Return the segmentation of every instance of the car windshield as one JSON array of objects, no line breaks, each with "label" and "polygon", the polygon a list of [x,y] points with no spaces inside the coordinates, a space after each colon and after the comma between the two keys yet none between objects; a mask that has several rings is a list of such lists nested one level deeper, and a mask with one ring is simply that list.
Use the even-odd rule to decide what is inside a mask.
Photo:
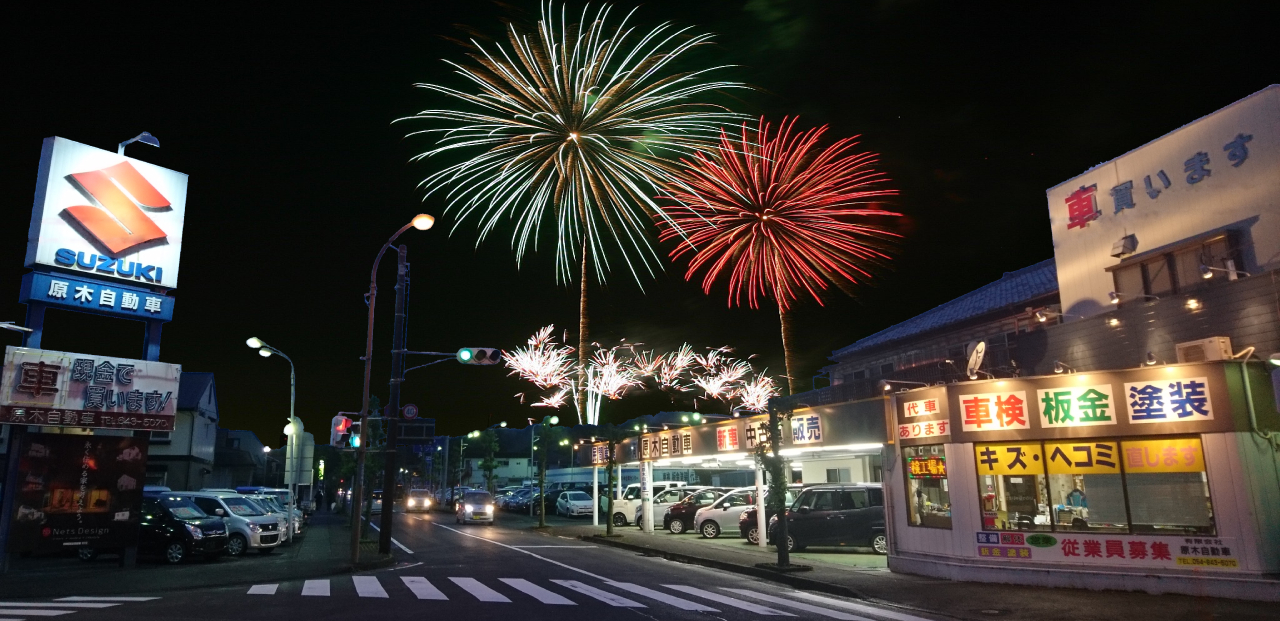
[{"label": "car windshield", "polygon": [[410,498],[423,498],[428,497],[429,493],[425,490],[410,490]]},{"label": "car windshield", "polygon": [[281,512],[285,510],[274,498],[270,497],[253,498],[255,503],[269,511],[276,512]]},{"label": "car windshield", "polygon": [[246,498],[224,498],[223,500],[232,514],[243,517],[248,516],[260,516],[265,515],[265,512],[253,502]]},{"label": "car windshield", "polygon": [[586,493],[578,491],[574,491],[566,493],[566,499],[570,501],[590,501],[590,497]]},{"label": "car windshield", "polygon": [[493,498],[486,492],[467,492],[463,497],[463,502],[468,503],[489,503]]},{"label": "car windshield", "polygon": [[196,519],[209,517],[208,515],[198,508],[195,504],[188,500],[180,498],[162,498],[160,502],[175,518],[182,519]]}]

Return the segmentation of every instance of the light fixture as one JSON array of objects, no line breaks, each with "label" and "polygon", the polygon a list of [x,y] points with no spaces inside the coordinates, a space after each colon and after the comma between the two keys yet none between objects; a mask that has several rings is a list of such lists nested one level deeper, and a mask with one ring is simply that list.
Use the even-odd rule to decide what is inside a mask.
[{"label": "light fixture", "polygon": [[1269,362],[1273,365],[1280,366],[1280,353],[1274,353],[1269,356]]},{"label": "light fixture", "polygon": [[1054,373],[1059,374],[1066,372],[1074,373],[1076,369],[1059,361],[1055,360],[1054,365]]},{"label": "light fixture", "polygon": [[1157,360],[1153,352],[1149,351],[1146,357],[1145,364],[1148,366],[1154,366],[1157,364]]},{"label": "light fixture", "polygon": [[251,337],[246,340],[246,344],[251,348],[256,349],[261,348],[264,344],[261,340],[256,337]]},{"label": "light fixture", "polygon": [[118,155],[124,155],[125,147],[134,142],[139,142],[156,147],[160,146],[158,139],[149,133],[144,131],[140,134],[128,140],[122,142],[118,144]]},{"label": "light fixture", "polygon": [[897,380],[882,380],[878,383],[884,392],[888,392],[892,390],[894,384],[900,384],[924,387],[928,387],[929,383],[920,382]]},{"label": "light fixture", "polygon": [[1213,273],[1210,267],[1202,264],[1200,267],[1200,271],[1203,279],[1210,279],[1213,277]]},{"label": "light fixture", "polygon": [[1111,304],[1115,305],[1119,303],[1119,295],[1113,291],[1109,293],[1109,300]]},{"label": "light fixture", "polygon": [[1120,319],[1113,317],[1107,319],[1107,325],[1111,327],[1118,327],[1120,324]]},{"label": "light fixture", "polygon": [[1186,307],[1191,310],[1198,310],[1201,306],[1200,302],[1194,298],[1189,298],[1186,303]]},{"label": "light fixture", "polygon": [[1158,296],[1146,294],[1138,294],[1118,293],[1113,291],[1109,293],[1110,304],[1119,304],[1121,297],[1135,298],[1134,297],[1149,299],[1155,301],[1161,300]]},{"label": "light fixture", "polygon": [[434,223],[434,217],[428,214],[419,214],[411,220],[412,225],[415,229],[424,231],[430,229]]},{"label": "light fixture", "polygon": [[501,421],[499,425],[503,428],[507,427],[507,422],[505,421]]},{"label": "light fixture", "polygon": [[272,355],[271,351],[265,348],[261,348],[263,349],[258,349],[258,354],[264,358],[269,357]]},{"label": "light fixture", "polygon": [[1042,323],[1047,320],[1047,315],[1042,311],[1035,311],[1035,317],[1037,321]]},{"label": "light fixture", "polygon": [[287,423],[282,432],[286,435],[293,435],[295,430],[293,423]]},{"label": "light fixture", "polygon": [[684,422],[688,422],[689,420],[689,416],[687,415],[682,415],[681,417],[681,421]]},{"label": "light fixture", "polygon": [[264,445],[263,448],[263,452],[266,453],[270,453],[272,449],[268,446]]},{"label": "light fixture", "polygon": [[559,423],[559,420],[558,416],[551,416],[549,420],[550,425],[555,425]]}]

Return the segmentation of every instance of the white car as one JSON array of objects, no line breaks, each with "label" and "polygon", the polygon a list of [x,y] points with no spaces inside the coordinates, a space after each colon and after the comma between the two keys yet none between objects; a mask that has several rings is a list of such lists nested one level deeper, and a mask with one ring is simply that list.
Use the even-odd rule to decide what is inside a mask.
[{"label": "white car", "polygon": [[[630,523],[628,516],[634,515],[637,507],[642,506],[641,490],[639,483],[633,483],[626,487],[621,499],[614,500],[613,513],[612,518],[614,526],[624,526]],[[687,486],[685,482],[677,481],[652,482],[654,496],[670,488]]]},{"label": "white car", "polygon": [[582,515],[591,515],[593,510],[593,505],[591,497],[584,492],[575,490],[561,492],[557,497],[555,508],[556,514],[571,517]]},{"label": "white car", "polygon": [[705,538],[717,538],[728,526],[736,535],[739,518],[743,512],[755,506],[755,487],[743,487],[731,491],[712,504],[697,511],[694,518],[695,529]]}]

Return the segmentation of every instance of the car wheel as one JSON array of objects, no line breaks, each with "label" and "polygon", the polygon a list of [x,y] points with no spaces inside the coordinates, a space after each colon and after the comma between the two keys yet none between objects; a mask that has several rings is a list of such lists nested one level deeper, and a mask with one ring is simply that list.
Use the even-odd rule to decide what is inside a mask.
[{"label": "car wheel", "polygon": [[87,547],[81,547],[77,552],[78,558],[83,561],[92,561],[97,558],[99,552],[95,549]]},{"label": "car wheel", "polygon": [[759,533],[758,528],[753,527],[748,530],[746,538],[751,544],[755,545],[759,545]]},{"label": "car wheel", "polygon": [[186,556],[186,548],[180,542],[172,542],[165,547],[165,561],[171,564],[176,564],[182,562]]},{"label": "car wheel", "polygon": [[265,555],[270,554],[274,552],[276,548],[274,547],[270,547],[268,548],[259,548],[258,550],[259,554]]},{"label": "car wheel", "polygon": [[641,530],[643,530],[644,526],[643,525],[643,519],[641,518],[637,518],[636,523],[636,527]]},{"label": "car wheel", "polygon": [[672,519],[669,528],[670,532],[677,534],[681,534],[685,532],[686,526],[683,519],[677,518],[676,519]]},{"label": "car wheel", "polygon": [[228,541],[226,549],[227,553],[232,556],[238,556],[244,553],[248,546],[247,541],[243,535],[239,534],[232,534]]},{"label": "car wheel", "polygon": [[877,554],[886,555],[888,550],[887,539],[885,533],[879,533],[874,536],[872,540],[872,547]]},{"label": "car wheel", "polygon": [[615,513],[612,518],[613,524],[615,526],[625,526],[628,522],[625,516],[621,513]]},{"label": "car wheel", "polygon": [[806,546],[802,544],[797,543],[794,537],[788,534],[787,541],[788,551],[793,551],[798,552],[804,550]]},{"label": "car wheel", "polygon": [[715,521],[707,520],[701,525],[700,532],[704,538],[717,538],[720,534],[721,530],[719,526]]}]

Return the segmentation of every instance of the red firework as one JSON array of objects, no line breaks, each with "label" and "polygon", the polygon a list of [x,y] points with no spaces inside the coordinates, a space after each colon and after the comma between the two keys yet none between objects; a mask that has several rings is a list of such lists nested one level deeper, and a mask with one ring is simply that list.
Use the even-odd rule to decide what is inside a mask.
[{"label": "red firework", "polygon": [[709,294],[715,282],[728,272],[729,305],[741,305],[744,289],[749,307],[757,308],[760,295],[774,297],[783,313],[805,290],[821,304],[820,293],[831,283],[842,288],[870,279],[869,267],[890,258],[876,247],[898,235],[876,224],[878,218],[902,215],[877,208],[873,199],[897,194],[896,190],[878,187],[888,179],[874,169],[876,154],[853,152],[858,138],[844,138],[823,149],[817,145],[827,126],[795,133],[795,118],[784,119],[776,131],[761,118],[755,130],[745,122],[737,139],[722,130],[718,149],[682,161],[686,169],[679,184],[670,184],[660,198],[669,201],[666,211],[671,220],[659,220],[660,240],[678,240],[671,258],[691,255],[685,278],[690,281],[704,267],[703,290]]}]

